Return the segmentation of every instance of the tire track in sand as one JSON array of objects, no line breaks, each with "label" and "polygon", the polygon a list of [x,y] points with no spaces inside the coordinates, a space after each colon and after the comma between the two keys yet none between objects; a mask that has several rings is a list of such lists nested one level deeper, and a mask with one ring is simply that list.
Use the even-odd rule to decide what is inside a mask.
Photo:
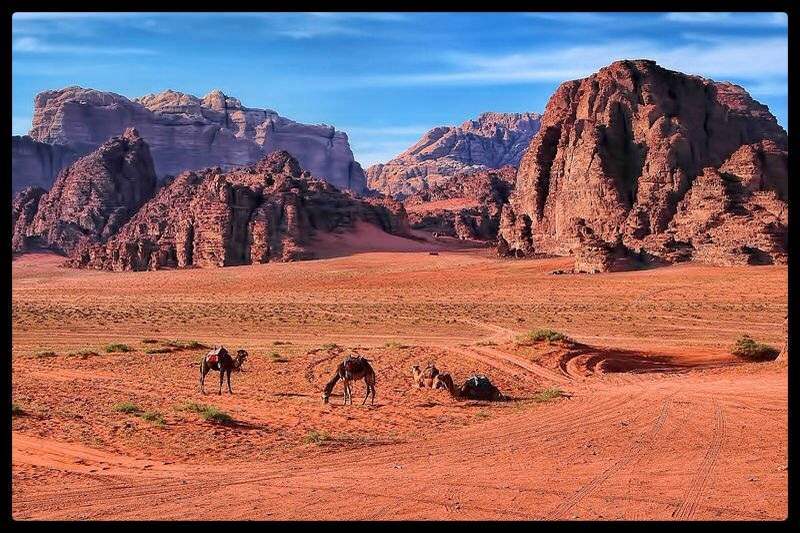
[{"label": "tire track in sand", "polygon": [[546,518],[551,520],[560,518],[564,518],[565,514],[585,497],[593,492],[604,482],[640,456],[643,451],[653,446],[656,438],[668,416],[672,401],[672,397],[678,392],[676,391],[663,400],[661,409],[650,430],[643,439],[635,442],[624,455],[607,468],[600,474],[596,476],[580,489],[564,500],[549,513]]},{"label": "tire track in sand", "polygon": [[725,433],[724,413],[718,402],[715,400],[714,424],[712,430],[712,434],[708,448],[698,471],[689,484],[672,516],[679,520],[689,520],[693,517],[704,489],[707,485],[723,444]]}]

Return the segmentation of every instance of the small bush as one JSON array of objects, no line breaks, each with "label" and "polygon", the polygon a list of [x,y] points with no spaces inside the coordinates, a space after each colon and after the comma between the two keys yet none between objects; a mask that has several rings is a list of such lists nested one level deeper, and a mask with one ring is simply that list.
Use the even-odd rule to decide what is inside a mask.
[{"label": "small bush", "polygon": [[751,361],[765,361],[774,360],[779,354],[779,350],[771,346],[757,342],[748,335],[742,335],[736,342],[731,351],[732,354]]},{"label": "small bush", "polygon": [[12,403],[11,410],[12,417],[25,415],[26,413],[22,407],[18,404],[16,403]]},{"label": "small bush", "polygon": [[288,341],[283,341],[277,340],[273,342],[273,345],[277,346],[284,345],[291,345],[292,343]]},{"label": "small bush", "polygon": [[530,345],[534,343],[541,342],[555,343],[558,342],[568,342],[572,340],[562,333],[547,329],[540,329],[538,330],[528,332],[517,337],[516,342],[517,344],[526,345]]},{"label": "small bush", "polygon": [[392,341],[394,342],[388,342],[384,344],[385,349],[386,348],[395,349],[405,349],[409,348],[409,346],[401,343],[400,342],[396,342]]},{"label": "small bush", "polygon": [[562,390],[556,387],[552,387],[545,389],[538,393],[533,397],[534,401],[539,402],[546,402],[553,399],[563,396],[564,394]]},{"label": "small bush", "polygon": [[140,413],[141,409],[137,406],[131,402],[124,402],[113,405],[113,409],[116,411],[128,414],[133,414]]},{"label": "small bush", "polygon": [[108,353],[125,353],[133,351],[131,347],[125,344],[117,343],[114,343],[106,345],[105,350]]},{"label": "small bush", "polygon": [[270,352],[270,357],[273,362],[280,363],[284,363],[289,361],[279,353],[277,352],[272,352],[271,354]]},{"label": "small bush", "polygon": [[156,339],[143,339],[141,342],[144,344],[157,344],[159,341]]},{"label": "small bush", "polygon": [[477,346],[497,346],[497,343],[493,341],[479,341],[474,344]]},{"label": "small bush", "polygon": [[57,354],[53,351],[39,351],[35,353],[35,357],[38,358],[42,358],[55,357]]},{"label": "small bush", "polygon": [[234,421],[230,415],[212,406],[190,402],[192,403],[185,403],[177,409],[181,410],[198,413],[204,420],[220,424],[228,424]]},{"label": "small bush", "polygon": [[93,350],[80,350],[78,351],[69,353],[68,355],[71,356],[75,356],[80,357],[83,359],[94,356],[100,356],[98,355],[100,354]]},{"label": "small bush", "polygon": [[172,340],[164,343],[166,346],[180,350],[207,349],[210,347],[195,340],[186,341]]},{"label": "small bush", "polygon": [[328,344],[324,344],[322,347],[323,350],[334,350],[340,348],[338,344],[334,343],[326,343]]},{"label": "small bush", "polygon": [[320,445],[331,439],[324,431],[311,430],[304,436],[303,442],[307,444],[311,444]]},{"label": "small bush", "polygon": [[165,420],[162,414],[157,412],[144,412],[139,415],[142,419],[160,426],[165,426]]}]

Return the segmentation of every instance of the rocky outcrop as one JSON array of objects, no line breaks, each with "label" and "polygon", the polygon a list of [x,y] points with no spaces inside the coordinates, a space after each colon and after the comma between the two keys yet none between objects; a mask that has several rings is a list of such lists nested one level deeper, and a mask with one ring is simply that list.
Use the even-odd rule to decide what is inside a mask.
[{"label": "rocky outcrop", "polygon": [[85,246],[75,252],[70,262],[71,266],[121,271],[192,267],[216,267],[314,258],[314,237],[320,232],[341,232],[352,229],[357,221],[365,221],[396,235],[407,235],[410,229],[402,204],[386,198],[361,199],[301,170],[300,165],[288,152],[280,151],[271,154],[253,165],[228,171],[218,167],[182,173],[164,187],[107,243]]},{"label": "rocky outcrop", "polygon": [[445,182],[452,176],[510,165],[516,167],[539,127],[540,114],[532,113],[484,113],[475,120],[469,120],[457,127],[438,127],[429,131],[413,146],[387,163],[370,166],[367,170],[367,181],[369,188],[400,199]]},{"label": "rocky outcrop", "polygon": [[[110,137],[121,134],[127,127],[135,127],[149,144],[158,177],[173,176],[183,171],[216,166],[230,168],[253,163],[274,150],[286,150],[299,160],[303,168],[341,188],[361,192],[365,186],[364,172],[353,157],[346,134],[326,125],[306,125],[289,120],[268,109],[246,108],[236,99],[214,90],[203,98],[170,90],[132,100],[118,94],[74,87],[37,94],[30,139],[51,146],[53,151],[65,149],[79,156],[91,152]],[[48,169],[60,170],[61,161],[57,158],[47,159],[47,148],[35,153],[17,162],[16,154],[13,181],[19,189],[32,182],[48,187]]]},{"label": "rocky outcrop", "polygon": [[540,128],[520,164],[514,193],[502,214],[499,251],[510,255],[569,254],[576,234],[575,221],[582,220],[597,238],[607,243],[621,242],[638,256],[669,260],[698,259],[720,264],[747,262],[780,262],[785,260],[788,137],[766,107],[753,100],[741,87],[663,69],[650,60],[618,61],[587,78],[563,83],[549,100]]},{"label": "rocky outcrop", "polygon": [[46,248],[68,255],[81,245],[106,241],[154,194],[156,187],[156,176],[148,147],[135,129],[129,128],[119,137],[115,137],[102,144],[97,150],[73,163],[59,174],[51,190],[45,194],[42,189],[27,188],[14,199],[12,247],[16,253],[37,247]]},{"label": "rocky outcrop", "polygon": [[39,203],[42,197],[46,192],[42,187],[26,187],[16,195],[12,203],[12,211],[11,215],[12,219],[12,250],[15,254],[26,250],[26,233],[33,221],[39,207]]},{"label": "rocky outcrop", "polygon": [[500,169],[482,170],[474,173],[458,174],[434,185],[427,186],[421,191],[406,198],[404,202],[412,228],[464,239],[494,240],[497,234],[502,206],[508,201],[513,185],[516,169],[510,165]]}]

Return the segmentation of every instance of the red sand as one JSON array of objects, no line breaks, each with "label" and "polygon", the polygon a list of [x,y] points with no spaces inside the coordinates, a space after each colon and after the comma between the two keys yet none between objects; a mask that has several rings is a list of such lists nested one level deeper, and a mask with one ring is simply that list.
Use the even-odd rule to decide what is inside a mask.
[{"label": "red sand", "polygon": [[[569,265],[569,259],[506,261],[493,258],[488,250],[426,252],[432,244],[391,242],[380,235],[368,243],[387,251],[290,264],[136,273],[109,273],[62,269],[53,255],[30,255],[13,261],[13,398],[25,414],[13,417],[13,514],[14,518],[367,519],[782,519],[787,513],[787,377],[785,363],[742,363],[729,355],[729,346],[742,332],[779,347],[787,304],[786,267],[719,268],[694,265],[604,275],[552,276],[548,272]],[[199,394],[197,360],[206,350],[199,348],[147,354],[173,338],[244,348],[252,354],[242,373],[233,374],[234,395]],[[473,372],[484,372],[513,400],[500,403],[455,401],[444,392],[412,388],[409,367],[431,360],[461,381]],[[362,407],[363,382],[355,385],[356,406],[342,406],[339,386],[330,406],[322,406],[320,392],[340,357],[354,350],[368,356],[378,372],[376,405]],[[559,330],[587,346],[515,344],[515,335],[541,326]],[[214,425],[184,407],[192,402],[214,405],[234,417],[231,425]],[[163,418],[163,424],[113,409],[123,401]],[[128,343],[132,352],[107,354],[103,349],[109,343]],[[540,391],[556,386],[570,396],[545,400]],[[207,378],[206,390],[216,392],[217,373]]]}]

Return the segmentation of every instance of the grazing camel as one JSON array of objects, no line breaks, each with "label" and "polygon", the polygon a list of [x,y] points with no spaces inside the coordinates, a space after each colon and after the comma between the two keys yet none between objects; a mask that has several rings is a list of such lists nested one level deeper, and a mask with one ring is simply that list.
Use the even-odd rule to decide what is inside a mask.
[{"label": "grazing camel", "polygon": [[433,384],[435,379],[440,373],[433,363],[429,362],[425,369],[421,370],[419,366],[415,365],[411,367],[412,374],[415,386],[418,388],[433,388]]},{"label": "grazing camel", "polygon": [[363,406],[371,393],[371,404],[374,405],[376,376],[374,370],[369,363],[367,359],[358,355],[356,356],[349,356],[342,361],[338,366],[333,376],[325,386],[322,397],[324,405],[329,403],[329,397],[335,385],[340,379],[343,381],[344,395],[344,404],[347,404],[348,399],[352,405],[352,397],[351,382],[364,379],[367,389],[365,397],[362,403]]},{"label": "grazing camel", "polygon": [[200,390],[204,395],[204,381],[207,373],[212,370],[220,372],[219,389],[218,394],[222,394],[223,377],[227,374],[227,382],[229,393],[233,394],[230,378],[232,370],[239,370],[249,355],[244,349],[238,349],[235,360],[222,345],[207,354],[200,363]]},{"label": "grazing camel", "polygon": [[501,401],[507,399],[485,375],[474,375],[469,378],[457,389],[454,385],[453,380],[449,373],[440,373],[434,380],[433,389],[444,388],[455,398],[462,399]]}]

